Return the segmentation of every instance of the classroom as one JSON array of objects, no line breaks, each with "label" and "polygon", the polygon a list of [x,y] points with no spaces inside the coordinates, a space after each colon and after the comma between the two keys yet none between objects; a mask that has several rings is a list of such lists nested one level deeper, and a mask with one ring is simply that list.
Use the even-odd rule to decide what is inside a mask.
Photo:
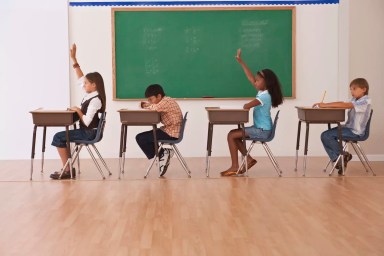
[{"label": "classroom", "polygon": [[[46,1],[6,0],[0,2],[0,87],[2,118],[0,129],[0,197],[2,204],[0,212],[0,255],[368,255],[384,255],[384,195],[383,102],[384,30],[384,2],[380,0],[212,1],[140,1],[64,0]],[[85,92],[78,84],[76,68],[70,57],[70,49],[75,42],[77,62],[85,74],[98,71],[104,79],[106,98],[106,121],[102,139],[95,144],[112,175],[100,164],[105,180],[84,146],[79,154],[80,166],[75,160],[72,166],[81,171],[74,179],[52,180],[49,175],[62,167],[59,155],[51,142],[56,133],[65,130],[64,126],[47,125],[46,135],[43,128],[34,126],[32,111],[41,110],[67,112],[67,108],[81,105]],[[256,93],[236,59],[238,47],[242,49],[241,55],[253,73],[268,67],[279,72],[285,98],[282,104],[271,110],[271,118],[280,115],[273,140],[267,142],[272,158],[263,144],[255,144],[250,155],[258,161],[246,174],[225,178],[219,174],[230,166],[231,160],[227,139],[229,130],[253,125],[253,109],[245,113],[247,122],[211,123],[211,113],[239,108],[254,99]],[[311,107],[313,103],[347,101],[351,99],[350,82],[356,78],[366,78],[373,111],[368,139],[360,142],[371,168],[362,164],[352,145],[347,145],[352,158],[341,176],[330,166],[324,171],[329,159],[320,137],[327,128],[328,121],[309,124],[299,118],[300,111],[320,111]],[[183,137],[177,147],[188,168],[173,155],[165,175],[160,177],[157,162],[148,172],[150,163],[136,141],[136,135],[152,129],[153,125],[140,126],[140,102],[147,100],[144,94],[146,86],[160,83],[167,95],[175,99],[183,114],[188,113]],[[134,12],[133,21],[145,28],[142,40],[133,25],[127,35],[122,33],[126,27],[118,27],[120,16]],[[168,25],[156,15],[174,16],[173,24],[179,23],[188,26],[182,41],[177,41],[172,25]],[[138,124],[123,125],[120,118],[128,109],[137,114],[134,119]],[[244,21],[253,10],[267,15],[252,21]],[[171,28],[166,40],[160,43],[158,35],[163,28]],[[125,40],[139,43],[122,50],[119,43]],[[197,37],[203,28],[226,39],[216,38],[209,34]],[[198,51],[205,52],[195,67],[190,60],[196,57]],[[147,21],[154,21],[160,29],[144,27]],[[165,69],[162,59],[177,65]],[[141,56],[139,49],[152,49],[148,55]],[[349,116],[343,109],[342,114],[343,125]],[[178,17],[189,10],[192,18]],[[289,27],[277,32],[273,29],[281,25]],[[162,80],[161,69],[171,78]],[[126,150],[122,153],[123,143],[126,130]],[[221,22],[216,13],[227,15]],[[286,23],[285,12],[292,14]],[[227,27],[221,30],[217,24],[223,24]],[[240,19],[241,26],[232,25]],[[144,80],[152,76],[156,81]],[[297,144],[299,125],[300,139]]]}]

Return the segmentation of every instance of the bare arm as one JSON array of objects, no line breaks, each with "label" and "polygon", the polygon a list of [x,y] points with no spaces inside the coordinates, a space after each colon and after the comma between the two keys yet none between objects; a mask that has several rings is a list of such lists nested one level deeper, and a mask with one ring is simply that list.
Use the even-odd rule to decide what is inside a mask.
[{"label": "bare arm", "polygon": [[350,102],[333,102],[327,103],[319,102],[321,103],[317,103],[313,104],[313,107],[318,106],[320,108],[346,108],[350,109],[354,107],[354,105]]},{"label": "bare arm", "polygon": [[236,59],[238,62],[242,67],[249,81],[253,84],[255,83],[255,78],[251,71],[247,66],[243,60],[242,61],[241,54],[241,49],[238,49],[237,52]]},{"label": "bare arm", "polygon": [[259,100],[257,99],[255,99],[251,101],[245,104],[244,103],[243,109],[250,109],[256,106],[261,104]]},{"label": "bare arm", "polygon": [[70,56],[73,63],[73,66],[78,79],[84,76],[84,75],[77,61],[76,56],[76,44],[73,44],[71,49],[70,50]]}]

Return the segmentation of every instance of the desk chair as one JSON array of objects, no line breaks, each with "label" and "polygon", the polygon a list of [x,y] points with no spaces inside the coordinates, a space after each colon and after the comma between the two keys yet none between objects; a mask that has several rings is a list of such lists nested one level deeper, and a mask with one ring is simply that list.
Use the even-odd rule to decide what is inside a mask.
[{"label": "desk chair", "polygon": [[[345,150],[349,142],[353,148],[361,162],[367,172],[371,171],[374,176],[376,176],[376,174],[373,170],[366,155],[358,142],[361,142],[367,140],[369,136],[371,120],[372,118],[373,110],[371,110],[369,119],[368,120],[365,131],[364,135],[357,139],[353,140],[344,140],[342,141],[346,143],[345,144],[343,148],[343,152],[345,152]],[[330,159],[327,165],[324,170],[325,173],[327,169],[331,162],[331,160]],[[336,163],[329,174],[331,176],[336,166]],[[337,164],[343,154],[337,158],[336,162]]]},{"label": "desk chair", "polygon": [[[182,121],[182,124],[180,130],[179,138],[176,140],[158,140],[159,144],[159,153],[164,146],[168,146],[172,148],[174,151],[180,163],[184,169],[190,179],[191,177],[191,172],[188,167],[184,159],[181,154],[176,145],[177,144],[181,142],[183,138],[185,127],[187,119],[188,112],[186,112]],[[144,177],[146,179],[152,167],[154,162],[156,161],[157,157],[154,157],[150,165],[147,170],[146,174]]]},{"label": "desk chair", "polygon": [[103,179],[105,179],[104,173],[103,172],[97,160],[91,150],[89,146],[93,146],[92,147],[97,154],[100,160],[109,174],[110,175],[112,175],[106,163],[97,149],[95,145],[98,142],[102,139],[106,121],[106,112],[105,112],[101,114],[99,123],[97,128],[97,132],[95,137],[94,139],[89,141],[87,140],[76,140],[74,141],[75,145],[75,147],[72,154],[74,155],[73,158],[73,164],[77,158],[78,164],[79,173],[80,173],[80,169],[79,154],[83,146],[85,146],[93,160]]},{"label": "desk chair", "polygon": [[273,140],[275,135],[275,132],[279,115],[280,109],[276,114],[272,128],[272,131],[270,135],[267,139],[259,139],[255,140],[251,138],[245,138],[245,141],[252,141],[251,145],[250,146],[247,151],[246,155],[243,159],[241,164],[237,172],[238,175],[240,171],[243,167],[245,164],[246,172],[247,176],[248,174],[247,158],[251,151],[255,143],[258,143],[263,145],[264,149],[273,165],[279,177],[281,177],[282,172],[272,152],[267,144],[267,142],[269,142]]}]

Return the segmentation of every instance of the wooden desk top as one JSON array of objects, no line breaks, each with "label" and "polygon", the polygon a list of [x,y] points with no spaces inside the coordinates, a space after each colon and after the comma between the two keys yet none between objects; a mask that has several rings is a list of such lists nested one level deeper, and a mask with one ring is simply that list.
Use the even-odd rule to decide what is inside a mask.
[{"label": "wooden desk top", "polygon": [[338,111],[342,110],[344,111],[349,108],[316,108],[309,106],[295,106],[295,108],[305,110],[321,110],[319,111],[324,110],[334,110]]},{"label": "wooden desk top", "polygon": [[249,112],[249,110],[247,109],[237,108],[239,109],[235,108],[228,108],[212,107],[206,107],[204,108],[208,111],[212,111],[229,112]]}]

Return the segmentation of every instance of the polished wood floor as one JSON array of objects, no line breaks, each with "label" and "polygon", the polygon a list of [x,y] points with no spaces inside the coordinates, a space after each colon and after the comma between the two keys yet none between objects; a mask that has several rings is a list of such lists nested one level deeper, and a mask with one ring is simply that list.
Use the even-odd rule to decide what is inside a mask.
[{"label": "polished wood floor", "polygon": [[219,172],[228,166],[229,159],[214,157],[211,162],[211,177],[206,179],[204,172],[205,158],[186,158],[193,175],[189,180],[175,157],[165,178],[158,179],[154,168],[147,180],[142,179],[148,162],[142,159],[127,159],[125,174],[121,181],[117,179],[118,159],[106,159],[113,174],[105,180],[101,179],[91,160],[81,160],[82,172],[74,181],[51,181],[48,174],[59,167],[59,160],[46,160],[44,174],[40,173],[40,162],[36,159],[34,181],[29,181],[30,161],[0,161],[0,255],[196,255],[384,255],[384,162],[372,162],[377,176],[365,172],[360,162],[351,162],[345,177],[329,176],[322,171],[327,159],[312,157],[308,159],[307,177],[301,177],[301,160],[298,172],[294,171],[294,158],[277,158],[283,170],[283,178],[278,178],[268,158],[258,158],[258,164],[251,169],[248,177],[219,178]]}]

